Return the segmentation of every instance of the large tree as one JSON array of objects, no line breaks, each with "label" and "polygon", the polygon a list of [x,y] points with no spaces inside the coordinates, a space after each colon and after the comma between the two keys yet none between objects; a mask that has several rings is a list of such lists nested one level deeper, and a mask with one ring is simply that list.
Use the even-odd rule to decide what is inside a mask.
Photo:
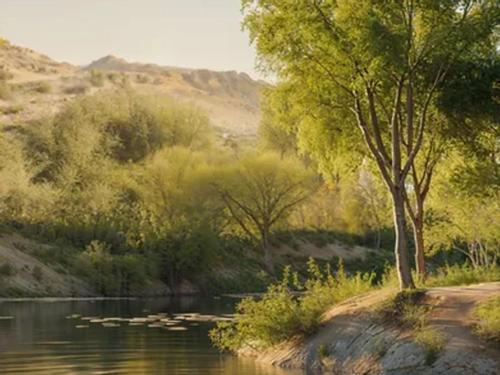
[{"label": "large tree", "polygon": [[313,118],[326,110],[330,112],[330,127],[345,130],[357,126],[365,144],[365,150],[376,162],[380,173],[391,195],[396,238],[395,245],[396,264],[401,288],[414,287],[410,268],[406,222],[405,198],[407,178],[410,172],[419,165],[416,161],[431,128],[436,126],[430,118],[439,90],[446,81],[450,68],[465,52],[471,59],[476,55],[481,56],[494,45],[493,35],[500,16],[498,1],[434,0],[402,0],[393,2],[372,0],[349,1],[345,0],[243,0],[244,23],[257,47],[261,65],[276,74],[279,80],[294,88],[296,92],[303,92],[301,105],[308,107],[308,117]]}]

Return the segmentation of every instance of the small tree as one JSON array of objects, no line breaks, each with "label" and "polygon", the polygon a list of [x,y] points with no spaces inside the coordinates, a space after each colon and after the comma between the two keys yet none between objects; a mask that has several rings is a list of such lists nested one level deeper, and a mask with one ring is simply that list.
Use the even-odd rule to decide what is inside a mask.
[{"label": "small tree", "polygon": [[222,167],[217,174],[213,186],[226,208],[230,216],[245,233],[259,243],[264,255],[265,264],[271,274],[275,273],[270,248],[270,240],[271,232],[278,222],[285,219],[295,208],[309,196],[312,188],[312,181],[311,176],[298,161],[291,159],[282,160],[277,154],[269,153],[257,156],[249,155],[242,160]]}]

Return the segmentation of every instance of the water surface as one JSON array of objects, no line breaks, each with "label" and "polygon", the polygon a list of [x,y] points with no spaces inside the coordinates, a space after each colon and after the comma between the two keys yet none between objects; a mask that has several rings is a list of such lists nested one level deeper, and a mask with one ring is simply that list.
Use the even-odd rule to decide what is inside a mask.
[{"label": "water surface", "polygon": [[[124,318],[143,317],[160,313],[172,316],[179,313],[223,314],[232,313],[235,301],[230,299],[214,299],[183,298],[177,299],[121,300],[79,301],[46,301],[0,302],[0,317],[12,317],[12,319],[0,319],[0,374],[21,374],[46,375],[69,374],[73,375],[88,374],[170,374],[273,375],[296,375],[297,373],[277,369],[259,364],[250,359],[243,359],[220,353],[210,345],[207,333],[214,323],[187,321],[175,324],[187,328],[182,331],[172,331],[164,327],[150,327],[146,324],[130,326],[128,322],[116,322],[120,327],[104,327],[102,323],[94,323],[70,316],[76,314],[85,317],[97,317],[102,318],[119,317]],[[88,326],[88,328],[77,328],[77,326]]]}]

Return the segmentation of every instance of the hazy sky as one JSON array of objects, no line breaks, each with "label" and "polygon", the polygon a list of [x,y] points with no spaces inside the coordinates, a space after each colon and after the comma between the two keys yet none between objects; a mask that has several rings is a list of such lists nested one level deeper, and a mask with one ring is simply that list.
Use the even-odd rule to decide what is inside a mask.
[{"label": "hazy sky", "polygon": [[258,76],[254,68],[255,54],[254,49],[250,47],[247,35],[241,31],[240,0],[0,0],[0,35],[16,44],[34,49],[60,61],[65,61],[75,64],[87,64],[93,60],[112,53],[131,61],[149,62],[174,66],[243,71]]}]

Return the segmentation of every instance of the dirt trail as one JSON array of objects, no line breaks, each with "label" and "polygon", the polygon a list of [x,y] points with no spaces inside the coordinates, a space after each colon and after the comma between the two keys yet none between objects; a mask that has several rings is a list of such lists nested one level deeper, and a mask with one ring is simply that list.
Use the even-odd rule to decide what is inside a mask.
[{"label": "dirt trail", "polygon": [[[500,296],[500,282],[496,283],[487,283],[461,287],[450,287],[432,288],[427,292],[427,296],[436,301],[435,306],[429,316],[429,324],[448,335],[448,347],[458,350],[474,350],[479,352],[490,351],[493,349],[473,334],[471,328],[474,324],[475,320],[472,313],[476,304],[484,300],[493,296]],[[495,352],[500,357],[500,350]]]}]

